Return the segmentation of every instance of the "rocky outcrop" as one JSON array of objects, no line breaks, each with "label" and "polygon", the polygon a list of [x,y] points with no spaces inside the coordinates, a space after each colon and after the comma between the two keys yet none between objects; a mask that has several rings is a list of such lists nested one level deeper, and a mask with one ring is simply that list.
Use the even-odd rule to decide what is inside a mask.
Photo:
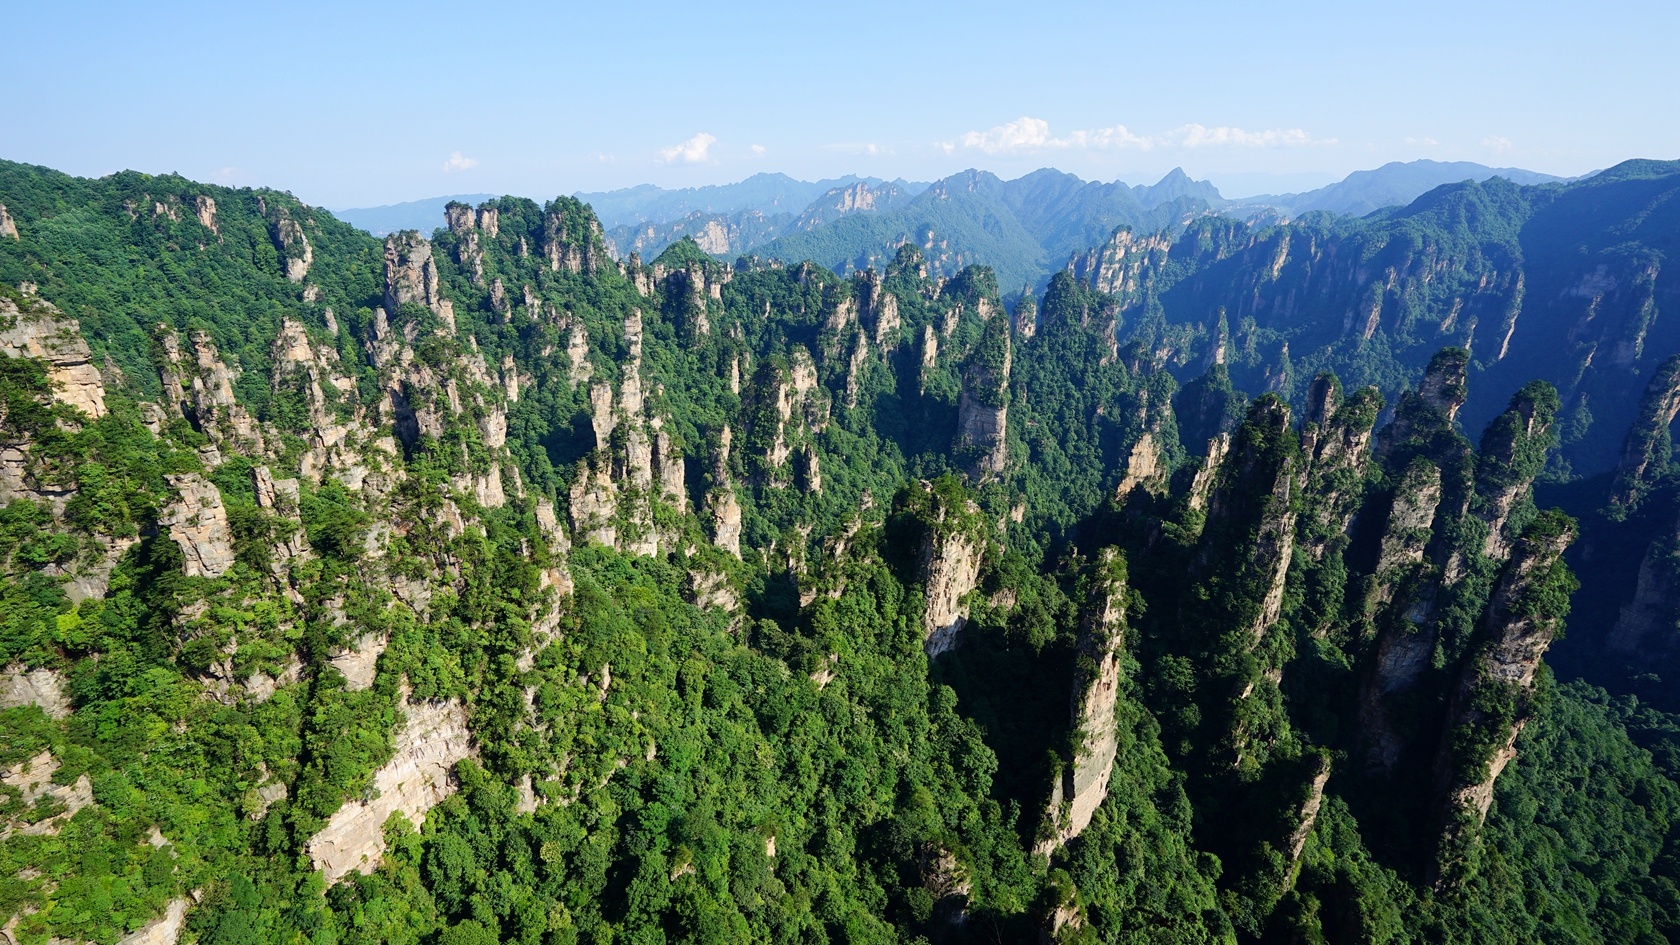
[{"label": "rocky outcrop", "polygon": [[279,209],[274,226],[274,241],[282,259],[287,279],[294,283],[301,283],[307,275],[313,261],[313,250],[302,226],[284,209]]},{"label": "rocky outcrop", "polygon": [[651,416],[641,378],[643,333],[641,311],[632,309],[623,324],[624,340],[631,356],[621,367],[617,392],[605,379],[595,382],[590,389],[591,418],[597,449],[580,463],[569,496],[572,527],[580,540],[598,542],[632,554],[654,556],[677,539],[670,529],[660,526],[655,507],[661,504],[687,512],[686,464],[680,447],[661,416]]},{"label": "rocky outcrop", "polygon": [[20,240],[20,235],[15,223],[4,204],[0,204],[0,237],[8,237],[16,241]]},{"label": "rocky outcrop", "polygon": [[727,612],[733,611],[739,607],[739,598],[726,575],[719,571],[705,570],[691,570],[688,575],[689,579],[688,598],[695,606],[705,609],[715,609]]},{"label": "rocky outcrop", "polygon": [[195,199],[195,215],[200,224],[214,234],[219,235],[219,229],[216,220],[217,207],[214,199],[206,195],[198,195]]},{"label": "rocky outcrop", "polygon": [[164,915],[153,920],[118,941],[117,945],[175,945],[184,926],[184,921],[190,902],[184,898],[175,898],[168,903]]},{"label": "rocky outcrop", "polygon": [[1293,495],[1297,474],[1298,451],[1289,427],[1289,406],[1272,394],[1256,399],[1219,472],[1220,483],[1211,500],[1197,560],[1198,571],[1204,575],[1219,567],[1235,568],[1240,584],[1261,590],[1257,609],[1246,622],[1250,638],[1256,644],[1277,619],[1282,606],[1285,581],[1293,548],[1297,513]]},{"label": "rocky outcrop", "polygon": [[444,207],[446,226],[453,235],[461,236],[472,231],[476,225],[472,207],[468,204],[456,201],[451,201]]},{"label": "rocky outcrop", "polygon": [[1448,347],[1434,355],[1417,390],[1404,394],[1396,408],[1393,421],[1378,434],[1376,453],[1379,458],[1388,458],[1399,445],[1424,436],[1444,426],[1449,427],[1467,398],[1466,372],[1470,356],[1464,349]]},{"label": "rocky outcrop", "polygon": [[927,605],[924,621],[924,647],[931,658],[959,645],[959,636],[966,623],[966,610],[961,599],[976,587],[980,552],[966,536],[954,532],[936,537],[930,535],[924,542],[920,555]]},{"label": "rocky outcrop", "polygon": [[558,599],[568,596],[574,591],[574,584],[567,565],[567,558],[571,549],[571,543],[557,516],[552,502],[546,497],[537,499],[536,517],[539,528],[546,541],[550,563],[539,575],[539,590],[555,589],[556,603],[545,613],[540,615],[532,628],[540,636],[548,635],[558,624],[560,613]]},{"label": "rocky outcrop", "polygon": [[1659,366],[1644,391],[1637,416],[1625,439],[1606,511],[1613,519],[1620,520],[1639,504],[1652,487],[1671,467],[1673,447],[1669,427],[1680,411],[1680,355],[1673,355]]},{"label": "rocky outcrop", "polygon": [[618,547],[617,510],[618,487],[610,466],[596,458],[586,460],[581,464],[569,494],[569,511],[573,533],[579,542],[594,542],[607,547]]},{"label": "rocky outcrop", "polygon": [[586,383],[591,375],[593,366],[588,359],[589,348],[587,332],[580,319],[572,318],[569,325],[567,353],[569,366],[567,377],[570,386],[574,389],[580,384]]},{"label": "rocky outcrop", "polygon": [[1320,755],[1315,772],[1306,785],[1305,796],[1295,814],[1295,828],[1286,842],[1291,864],[1290,880],[1292,884],[1297,871],[1294,867],[1299,861],[1306,844],[1316,824],[1316,820],[1322,806],[1324,790],[1332,771],[1330,756]]},{"label": "rocky outcrop", "polygon": [[1035,336],[1037,329],[1038,313],[1036,300],[1028,291],[1024,291],[1016,305],[1012,314],[1012,324],[1016,337],[1023,341],[1030,339]]},{"label": "rocky outcrop", "polygon": [[943,924],[962,926],[966,918],[966,906],[973,887],[967,870],[951,850],[940,843],[929,841],[917,845],[917,864],[923,888],[931,898],[934,906],[934,916]]},{"label": "rocky outcrop", "polygon": [[51,718],[61,720],[70,716],[71,704],[65,691],[63,678],[57,671],[47,668],[28,670],[20,664],[13,664],[0,673],[0,709],[35,705],[39,707]]},{"label": "rocky outcrop", "polygon": [[161,374],[163,389],[170,409],[204,432],[220,450],[231,450],[251,455],[263,455],[266,451],[264,435],[253,417],[235,398],[233,385],[240,375],[222,360],[213,341],[205,331],[194,331],[190,337],[190,352],[183,347],[175,330],[160,324],[156,329],[164,357]]},{"label": "rocky outcrop", "polygon": [[1012,355],[1009,329],[1000,315],[987,325],[983,338],[971,355],[963,373],[958,412],[958,430],[955,447],[971,480],[977,483],[988,482],[1001,476],[1007,463],[1007,413],[1009,398],[1008,386]]},{"label": "rocky outcrop", "polygon": [[31,806],[44,802],[65,808],[48,818],[32,823],[14,821],[7,823],[0,832],[0,840],[15,834],[30,836],[55,836],[65,823],[83,808],[94,804],[93,788],[87,774],[80,775],[73,784],[66,785],[52,783],[61,763],[48,751],[42,751],[29,759],[0,772],[0,783],[20,792],[23,804]]},{"label": "rocky outcrop", "polygon": [[976,527],[979,510],[970,500],[954,497],[925,480],[914,488],[912,500],[922,528],[917,560],[917,571],[926,601],[923,624],[924,648],[930,658],[957,647],[967,619],[967,608],[964,599],[977,585],[984,540]]},{"label": "rocky outcrop", "polygon": [[922,342],[921,361],[921,369],[919,379],[920,390],[925,394],[928,382],[937,365],[939,349],[939,337],[933,325],[929,324],[924,326]]},{"label": "rocky outcrop", "polygon": [[21,307],[10,298],[0,297],[0,351],[9,357],[39,358],[47,362],[55,402],[74,407],[90,418],[98,418],[106,414],[104,385],[98,369],[91,364],[91,352],[81,333],[77,320],[65,317],[54,305],[37,298],[24,296]]},{"label": "rocky outcrop", "polygon": [[1305,469],[1302,492],[1302,510],[1298,529],[1303,550],[1314,560],[1321,560],[1333,544],[1338,544],[1347,531],[1364,498],[1364,480],[1369,459],[1372,428],[1383,401],[1376,387],[1366,387],[1343,402],[1337,378],[1327,374],[1316,377],[1308,389],[1306,414],[1301,433],[1301,447]]},{"label": "rocky outcrop", "polygon": [[1160,450],[1153,431],[1145,430],[1133,444],[1126,457],[1124,474],[1115,494],[1116,498],[1122,501],[1136,489],[1161,482],[1164,471]]},{"label": "rocky outcrop", "polygon": [[357,404],[358,390],[355,380],[341,373],[338,352],[328,344],[313,342],[302,323],[286,317],[271,349],[273,386],[277,394],[289,390],[301,390],[307,406],[310,428],[303,433],[307,449],[297,461],[303,478],[318,484],[328,474],[334,475],[352,489],[360,489],[371,476],[378,493],[389,491],[399,468],[394,441],[376,436],[366,412]]},{"label": "rocky outcrop", "polygon": [[467,725],[466,707],[457,701],[438,703],[404,703],[404,729],[393,738],[393,757],[373,775],[370,799],[348,801],[333,814],[325,827],[308,841],[304,849],[316,869],[322,871],[329,886],[353,870],[366,873],[375,868],[386,847],[382,828],[391,815],[400,811],[418,828],[431,808],[457,790],[453,769],[458,762],[476,754]]},{"label": "rocky outcrop", "polygon": [[884,288],[880,274],[871,267],[855,279],[854,284],[860,322],[868,330],[875,345],[884,352],[897,347],[901,323],[897,297]]},{"label": "rocky outcrop", "polygon": [[1195,512],[1206,509],[1212,497],[1220,469],[1229,453],[1232,439],[1228,432],[1222,432],[1206,442],[1206,453],[1201,465],[1194,474],[1187,495],[1187,507]]},{"label": "rocky outcrop", "polygon": [[1440,798],[1444,829],[1443,865],[1450,873],[1453,860],[1481,824],[1492,801],[1494,781],[1515,756],[1515,741],[1530,717],[1529,698],[1542,657],[1562,624],[1573,582],[1560,556],[1576,535],[1574,521],[1555,511],[1543,514],[1523,532],[1491,599],[1482,626],[1483,642],[1466,660],[1450,699],[1446,722],[1434,767],[1436,789]]},{"label": "rocky outcrop", "polygon": [[742,509],[733,489],[727,486],[714,490],[709,502],[713,539],[715,545],[738,558],[742,557],[740,543],[742,528]]},{"label": "rocky outcrop", "polygon": [[429,308],[443,320],[449,332],[455,328],[452,304],[441,296],[438,272],[430,243],[414,231],[403,231],[387,237],[384,248],[384,277],[385,283],[384,306],[389,313],[397,313],[404,304],[418,304]]},{"label": "rocky outcrop", "polygon": [[329,658],[330,665],[345,678],[345,688],[352,691],[360,691],[370,688],[376,679],[378,659],[388,645],[388,639],[384,634],[370,633],[354,641],[352,645],[339,651]]},{"label": "rocky outcrop", "polygon": [[1513,397],[1507,410],[1488,427],[1483,437],[1476,470],[1477,513],[1488,525],[1488,534],[1481,553],[1495,560],[1503,559],[1509,552],[1512,536],[1507,535],[1507,527],[1513,512],[1529,500],[1532,483],[1545,464],[1546,453],[1552,442],[1551,423],[1559,402],[1556,391],[1547,382],[1537,381],[1526,386]]},{"label": "rocky outcrop", "polygon": [[854,409],[858,406],[862,377],[867,362],[869,350],[866,334],[860,331],[856,333],[852,352],[848,361],[845,385],[845,404],[847,408]]},{"label": "rocky outcrop", "polygon": [[1121,654],[1124,643],[1127,578],[1125,563],[1116,548],[1105,548],[1098,556],[1090,594],[1079,630],[1079,658],[1070,702],[1074,757],[1063,761],[1059,775],[1053,783],[1045,830],[1036,851],[1048,854],[1082,833],[1106,796],[1119,740],[1115,712],[1121,669]]},{"label": "rocky outcrop", "polygon": [[185,574],[190,577],[218,578],[227,572],[234,563],[231,532],[220,494],[216,486],[194,473],[164,476],[178,496],[159,517],[158,524],[168,530],[169,537],[179,545],[183,553]]},{"label": "rocky outcrop", "polygon": [[1422,563],[1425,551],[1432,536],[1431,528],[1441,496],[1441,474],[1438,467],[1423,457],[1416,457],[1405,469],[1391,499],[1387,522],[1381,537],[1376,568],[1378,601],[1384,603],[1390,600],[1396,587],[1410,569]]},{"label": "rocky outcrop", "polygon": [[1066,266],[1070,274],[1096,291],[1118,296],[1124,305],[1136,302],[1148,277],[1164,263],[1171,244],[1170,236],[1165,232],[1145,237],[1136,237],[1127,226],[1117,228],[1103,246],[1072,256]]},{"label": "rocky outcrop", "polygon": [[827,390],[818,383],[816,365],[804,347],[795,346],[785,368],[768,362],[761,367],[752,392],[753,437],[769,442],[763,457],[758,457],[756,477],[765,485],[788,485],[792,480],[791,458],[795,450],[810,443],[812,437],[826,427],[830,412],[830,400]]},{"label": "rocky outcrop", "polygon": [[551,270],[557,272],[563,269],[574,274],[595,274],[600,266],[603,238],[599,224],[592,214],[572,212],[569,208],[551,207],[544,217],[544,251]]}]

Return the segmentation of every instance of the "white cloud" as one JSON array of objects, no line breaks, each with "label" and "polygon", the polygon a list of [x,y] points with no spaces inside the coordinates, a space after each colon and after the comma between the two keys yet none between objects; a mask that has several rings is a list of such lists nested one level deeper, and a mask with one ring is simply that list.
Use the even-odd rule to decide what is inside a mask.
[{"label": "white cloud", "polygon": [[[956,143],[967,148],[977,148],[988,154],[995,154],[999,152],[1043,148],[1049,140],[1049,126],[1047,121],[1024,116],[1009,123],[995,127],[987,132],[970,131],[962,136]],[[947,152],[953,149],[953,145],[946,145]]]},{"label": "white cloud", "polygon": [[766,152],[766,148],[763,146],[758,144],[754,144],[749,147],[753,154],[758,155],[762,155]]},{"label": "white cloud", "polygon": [[479,162],[475,159],[464,157],[460,151],[453,151],[441,168],[446,172],[465,170],[477,166]]},{"label": "white cloud", "polygon": [[1511,150],[1513,146],[1513,142],[1509,138],[1500,136],[1490,136],[1484,138],[1482,141],[1483,146],[1491,148],[1498,152],[1503,152]]},{"label": "white cloud", "polygon": [[1433,138],[1425,137],[1418,138],[1414,137],[1407,137],[1403,139],[1406,144],[1413,146],[1436,146],[1440,143]]},{"label": "white cloud", "polygon": [[1224,147],[1262,148],[1336,144],[1336,139],[1314,139],[1303,129],[1277,129],[1252,132],[1228,126],[1208,127],[1193,123],[1153,135],[1137,135],[1121,125],[1089,131],[1075,131],[1063,138],[1051,137],[1048,121],[1025,116],[985,132],[971,131],[954,141],[935,143],[949,155],[959,148],[976,148],[988,154],[1051,149],[1120,149],[1143,150]]},{"label": "white cloud", "polygon": [[705,163],[709,158],[709,147],[718,140],[712,135],[702,132],[684,142],[660,149],[661,158],[667,163],[674,163],[680,161],[686,163]]}]

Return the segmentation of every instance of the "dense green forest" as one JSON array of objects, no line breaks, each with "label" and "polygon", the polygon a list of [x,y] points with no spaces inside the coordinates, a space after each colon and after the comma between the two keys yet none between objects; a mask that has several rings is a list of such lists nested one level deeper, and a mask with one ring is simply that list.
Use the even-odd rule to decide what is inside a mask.
[{"label": "dense green forest", "polygon": [[[686,239],[651,260],[613,258],[592,209],[572,198],[451,204],[436,231],[375,239],[288,195],[127,172],[95,180],[0,164],[0,918],[9,941],[129,943],[1196,942],[1680,942],[1680,707],[1671,695],[1680,585],[1671,422],[1680,403],[1680,356],[1659,313],[1672,308],[1673,166],[1637,162],[1572,185],[1459,184],[1361,220],[1320,215],[1276,227],[1208,220],[1159,239],[1117,230],[1107,247],[1018,298],[981,259],[945,266],[913,242],[843,274],[809,261],[714,258]],[[1584,373],[1522,334],[1590,304],[1617,372]],[[1614,421],[1615,469],[1576,469],[1567,447],[1601,442]]]}]

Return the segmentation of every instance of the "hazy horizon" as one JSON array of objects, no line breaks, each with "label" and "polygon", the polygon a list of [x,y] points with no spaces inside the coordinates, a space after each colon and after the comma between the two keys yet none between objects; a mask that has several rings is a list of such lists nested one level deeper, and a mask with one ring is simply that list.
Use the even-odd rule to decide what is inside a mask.
[{"label": "hazy horizon", "polygon": [[1560,3],[1423,4],[1380,8],[1308,3],[1277,9],[1215,3],[1163,6],[1070,3],[1049,11],[1003,4],[919,5],[863,3],[838,16],[828,9],[741,4],[722,10],[656,2],[637,10],[632,28],[619,8],[507,3],[468,10],[445,4],[292,5],[286,13],[176,1],[142,9],[102,2],[15,6],[10,11],[12,71],[44,80],[11,83],[0,156],[91,177],[127,169],[287,190],[314,205],[367,208],[448,193],[562,193],[606,191],[646,182],[673,189],[731,181],[772,169],[806,181],[854,174],[931,181],[976,165],[1008,178],[1050,164],[1088,180],[1154,181],[1175,166],[1232,192],[1309,189],[1391,161],[1461,160],[1572,177],[1632,157],[1680,157],[1680,124],[1652,119],[1680,110],[1680,82],[1663,38],[1680,32],[1680,6],[1647,2],[1599,4],[1589,15]]}]

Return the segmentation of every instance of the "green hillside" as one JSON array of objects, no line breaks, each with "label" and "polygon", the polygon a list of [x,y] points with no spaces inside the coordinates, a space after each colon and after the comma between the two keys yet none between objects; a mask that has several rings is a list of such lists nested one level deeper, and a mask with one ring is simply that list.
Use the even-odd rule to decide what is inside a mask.
[{"label": "green hillside", "polygon": [[[1664,261],[1680,167],[1645,161],[1570,185],[1469,184],[1437,189],[1403,210],[1261,228],[1203,215],[1208,197],[1172,178],[1145,194],[1043,174],[1007,184],[980,172],[940,182],[897,211],[845,216],[726,266],[686,239],[650,260],[614,262],[600,220],[577,198],[449,204],[435,231],[374,238],[286,194],[127,173],[91,180],[0,162],[0,776],[0,917],[14,942],[254,943],[1069,942],[1668,942],[1680,937],[1680,706],[1629,696],[1665,685],[1680,578],[1672,551],[1676,472],[1667,426],[1680,393]],[[1611,658],[1547,665],[1552,642],[1602,641]],[[1104,242],[1064,270],[1046,247],[1095,234]],[[1634,578],[1582,554],[1616,542]],[[1041,292],[1003,303],[1036,269],[1055,269]]]}]

